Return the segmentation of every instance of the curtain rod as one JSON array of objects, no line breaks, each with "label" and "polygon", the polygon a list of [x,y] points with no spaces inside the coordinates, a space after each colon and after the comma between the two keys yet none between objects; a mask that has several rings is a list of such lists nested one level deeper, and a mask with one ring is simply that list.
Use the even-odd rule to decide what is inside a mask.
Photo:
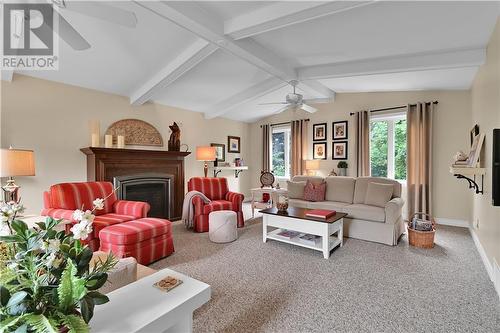
[{"label": "curtain rod", "polygon": [[[393,110],[398,109],[405,108],[408,106],[406,105],[402,106],[400,106],[384,108],[380,109],[371,110],[368,112],[377,112]],[[433,101],[432,104],[438,104],[438,101]],[[351,116],[355,114],[354,112],[351,112],[350,115]],[[414,106],[417,104],[410,104],[410,106]],[[424,104],[430,104],[430,102],[428,102]]]},{"label": "curtain rod", "polygon": [[[268,125],[272,127],[275,126],[290,124],[292,122],[290,121],[287,122],[275,123]],[[306,122],[310,121],[310,119],[301,119]],[[261,129],[263,125],[260,125]]]}]

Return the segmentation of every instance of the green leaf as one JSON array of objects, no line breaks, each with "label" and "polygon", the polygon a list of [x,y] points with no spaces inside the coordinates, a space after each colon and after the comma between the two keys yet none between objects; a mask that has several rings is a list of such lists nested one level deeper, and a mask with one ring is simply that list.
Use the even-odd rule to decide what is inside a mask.
[{"label": "green leaf", "polygon": [[38,333],[57,333],[57,328],[53,327],[50,321],[44,315],[40,314],[30,314],[26,317],[25,321],[32,329],[33,330]]},{"label": "green leaf", "polygon": [[79,301],[81,313],[83,318],[86,323],[90,323],[89,322],[93,316],[94,312],[94,308],[95,304],[92,298],[87,296],[85,296]]},{"label": "green leaf", "polygon": [[64,312],[71,310],[78,300],[79,300],[86,294],[87,290],[85,286],[86,282],[85,280],[76,276],[77,271],[75,266],[71,260],[68,260],[65,268],[61,276],[60,283],[58,287],[59,308]]},{"label": "green leaf", "polygon": [[92,250],[89,248],[87,247],[83,249],[83,250],[79,256],[78,265],[78,267],[87,267],[90,262],[92,258],[93,254]]},{"label": "green leaf", "polygon": [[82,318],[76,315],[61,315],[61,319],[64,325],[69,331],[68,333],[87,333],[89,332],[89,328],[87,324]]},{"label": "green leaf", "polygon": [[24,235],[28,228],[27,224],[20,220],[14,220],[11,224],[12,229],[18,233],[19,234]]},{"label": "green leaf", "polygon": [[0,236],[0,242],[11,243],[17,243],[24,242],[24,240],[21,236],[17,235],[7,235],[5,236]]},{"label": "green leaf", "polygon": [[109,302],[109,298],[105,295],[97,291],[91,291],[87,293],[87,296],[91,297],[93,300],[95,305],[100,305]]},{"label": "green leaf", "polygon": [[41,230],[45,230],[46,228],[46,226],[44,222],[37,222],[36,224]]},{"label": "green leaf", "polygon": [[27,315],[20,315],[22,316],[12,317],[8,318],[0,322],[0,333],[8,332],[10,331],[9,328],[13,327]]},{"label": "green leaf", "polygon": [[14,293],[10,298],[6,305],[6,307],[13,307],[21,303],[26,297],[28,295],[27,292],[23,291],[19,291],[19,292]]},{"label": "green leaf", "polygon": [[107,276],[108,277],[106,273],[98,273],[100,274],[96,274],[96,276],[91,279],[87,281],[86,286],[88,290],[96,290],[103,286],[107,280]]},{"label": "green leaf", "polygon": [[8,268],[2,268],[4,269],[0,269],[0,284],[11,291],[12,291],[12,289],[11,282],[16,280],[17,279],[17,275],[15,271]]},{"label": "green leaf", "polygon": [[26,324],[24,324],[20,326],[13,332],[16,333],[27,333],[28,325]]},{"label": "green leaf", "polygon": [[8,289],[2,285],[1,287],[0,285],[0,303],[2,306],[6,306],[11,296],[11,295]]}]

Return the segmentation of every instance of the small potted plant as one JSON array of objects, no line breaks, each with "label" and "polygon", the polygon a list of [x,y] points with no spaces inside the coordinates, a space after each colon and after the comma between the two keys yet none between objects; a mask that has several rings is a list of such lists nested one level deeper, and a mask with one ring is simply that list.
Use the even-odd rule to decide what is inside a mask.
[{"label": "small potted plant", "polygon": [[345,176],[347,175],[347,171],[348,165],[346,161],[339,161],[337,165],[339,172],[339,176]]}]

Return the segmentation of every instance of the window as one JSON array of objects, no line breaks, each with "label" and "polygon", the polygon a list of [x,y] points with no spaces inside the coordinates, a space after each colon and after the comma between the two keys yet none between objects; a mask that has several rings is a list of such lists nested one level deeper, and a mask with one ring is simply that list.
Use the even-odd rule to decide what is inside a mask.
[{"label": "window", "polygon": [[407,129],[406,124],[406,113],[396,113],[398,114],[384,115],[379,116],[373,115],[370,121],[370,153],[371,175],[375,177],[386,177],[398,180],[406,180],[406,133]]},{"label": "window", "polygon": [[290,178],[291,162],[290,163],[291,141],[291,130],[290,126],[272,126],[271,152],[271,156],[270,160],[271,164],[271,169],[277,178]]}]

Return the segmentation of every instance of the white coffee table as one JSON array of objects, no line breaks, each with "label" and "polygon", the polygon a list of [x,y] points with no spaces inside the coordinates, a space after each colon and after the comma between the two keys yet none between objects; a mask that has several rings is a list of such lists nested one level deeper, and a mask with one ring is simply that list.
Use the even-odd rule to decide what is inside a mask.
[{"label": "white coffee table", "polygon": [[[211,296],[211,289],[209,285],[169,269],[164,269],[126,286],[113,291],[107,294],[111,302],[95,307],[95,314],[90,322],[91,332],[114,333],[148,332],[192,333],[193,311],[209,301]],[[152,285],[167,276],[171,276],[181,279],[183,283],[170,291],[165,293]]]},{"label": "white coffee table", "polygon": [[[331,250],[338,246],[342,247],[343,243],[343,218],[348,215],[344,213],[338,213],[326,220],[311,218],[306,216],[307,209],[291,207],[284,213],[279,212],[276,208],[271,208],[259,211],[263,214],[263,243],[270,239],[299,246],[322,252],[325,259],[329,258]],[[314,245],[305,244],[294,238],[291,239],[278,235],[284,229],[314,235],[321,236],[321,240]],[[268,232],[268,227],[278,228]]]}]

